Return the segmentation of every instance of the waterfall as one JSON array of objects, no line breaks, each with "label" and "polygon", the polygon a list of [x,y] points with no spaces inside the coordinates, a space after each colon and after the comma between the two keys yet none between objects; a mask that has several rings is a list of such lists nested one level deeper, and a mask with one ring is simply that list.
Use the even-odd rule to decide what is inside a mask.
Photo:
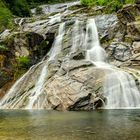
[{"label": "waterfall", "polygon": [[[43,60],[39,63],[37,65],[33,66],[18,80],[16,82],[11,88],[7,94],[3,97],[0,103],[0,108],[5,108],[3,109],[10,108],[18,108],[18,105],[22,102],[25,97],[26,96],[28,97],[28,103],[25,108],[27,109],[31,109],[35,108],[38,109],[42,107],[38,106],[41,103],[38,103],[39,99],[39,96],[43,93],[43,89],[45,81],[46,77],[47,79],[48,71],[48,66],[50,62],[50,61],[55,60],[59,53],[60,53],[62,45],[62,42],[65,31],[64,26],[65,28],[65,23],[61,23],[59,27],[58,35],[57,36],[54,42],[54,44],[51,51],[50,52],[48,60]],[[25,90],[24,89],[25,84],[29,84],[25,82],[29,79],[31,75],[33,70],[41,64],[45,65],[43,66],[39,76],[37,80],[36,81],[34,88],[29,92],[26,93],[26,95],[25,94],[21,95],[21,97],[19,97],[19,99],[14,100],[13,97],[14,96],[16,95],[19,96],[18,93],[20,93],[21,90]],[[34,105],[37,104],[36,106]]]},{"label": "waterfall", "polygon": [[54,60],[55,59],[55,55],[56,56],[60,53],[62,44],[63,37],[65,33],[65,28],[64,30],[65,26],[65,23],[61,23],[63,24],[60,24],[59,31],[58,30],[58,35],[55,39],[54,43],[53,47],[54,46],[52,50],[51,49],[51,54],[48,61]]},{"label": "waterfall", "polygon": [[47,66],[45,65],[42,70],[39,78],[36,84],[35,85],[35,86],[32,93],[29,97],[29,102],[26,108],[28,109],[32,109],[35,102],[35,100],[36,102],[38,98],[41,93],[42,93],[43,87],[47,73]]},{"label": "waterfall", "polygon": [[[137,71],[129,68],[125,70],[126,69],[121,69],[109,64],[107,60],[107,54],[104,48],[100,44],[97,27],[94,19],[88,19],[86,23],[86,28],[84,28],[84,21],[76,20],[74,25],[72,29],[72,45],[70,50],[65,57],[69,56],[67,62],[69,68],[70,59],[70,55],[77,52],[78,48],[79,49],[86,51],[86,55],[85,59],[93,63],[94,64],[94,68],[105,72],[103,78],[102,76],[103,82],[103,95],[108,99],[104,108],[109,109],[132,108],[140,108],[140,93],[135,81],[135,78],[138,79],[137,75]],[[50,64],[55,62],[59,56],[62,50],[62,46],[63,40],[65,33],[65,23],[61,23],[58,30],[58,34],[56,37],[52,47],[49,52],[47,61],[44,59],[39,63],[33,66],[18,80],[16,82],[11,88],[5,96],[1,99],[0,103],[0,107],[5,109],[9,108],[13,109],[17,108],[34,109],[39,109],[44,108],[47,98],[47,91],[45,91],[45,83],[49,76]],[[60,22],[61,18],[59,14],[52,17],[48,23],[51,25]],[[55,93],[56,98],[59,98]],[[67,75],[69,79],[68,71],[66,77]],[[66,61],[66,57],[65,59],[64,61]],[[44,96],[45,93],[45,98]]]},{"label": "waterfall", "polygon": [[50,18],[49,22],[47,23],[50,25],[52,25],[58,22],[61,22],[61,15],[59,14],[57,14],[51,17]]},{"label": "waterfall", "polygon": [[105,51],[100,45],[98,34],[97,28],[95,22],[95,20],[93,19],[89,19],[87,22],[86,34],[85,45],[87,49],[87,52],[86,59],[95,62],[93,61],[98,62],[104,62],[106,59],[106,53]]},{"label": "waterfall", "polygon": [[19,24],[20,28],[23,23],[24,21],[24,18],[21,18],[19,22]]},{"label": "waterfall", "polygon": [[77,51],[82,45],[83,44],[84,36],[82,29],[81,25],[82,27],[82,21],[79,21],[78,18],[75,22],[72,32],[72,47],[70,52],[73,53]]},{"label": "waterfall", "polygon": [[[58,34],[54,42],[53,49],[51,51],[50,56],[47,62],[47,64],[45,64],[45,65],[42,69],[40,76],[36,84],[35,85],[35,86],[32,93],[29,97],[29,102],[26,108],[27,109],[33,109],[34,107],[35,102],[38,105],[39,105],[41,104],[36,102],[40,101],[38,99],[39,97],[42,93],[44,88],[43,88],[45,81],[45,77],[46,79],[48,72],[47,74],[48,65],[51,60],[55,60],[55,57],[59,54],[61,50],[62,42],[64,34],[64,31],[65,23],[61,23],[63,24],[60,24]],[[37,108],[41,108],[40,106],[37,106]]]},{"label": "waterfall", "polygon": [[112,70],[107,74],[105,78],[104,89],[104,94],[107,98],[108,99],[107,106],[105,108],[109,109],[113,109],[133,108],[140,107],[140,94],[135,82],[134,78],[128,73],[123,71],[114,71]]},{"label": "waterfall", "polygon": [[103,87],[103,94],[107,99],[107,105],[104,107],[107,109],[113,109],[132,108],[139,108],[140,106],[140,93],[137,87],[135,82],[134,77],[127,72],[119,69],[118,68],[107,63],[107,59],[106,61],[107,56],[105,51],[100,45],[97,28],[94,19],[89,19],[87,23],[86,33],[85,44],[86,48],[87,46],[87,52],[86,59],[90,61],[95,64],[96,68],[100,69],[104,69],[105,73],[105,75]]}]

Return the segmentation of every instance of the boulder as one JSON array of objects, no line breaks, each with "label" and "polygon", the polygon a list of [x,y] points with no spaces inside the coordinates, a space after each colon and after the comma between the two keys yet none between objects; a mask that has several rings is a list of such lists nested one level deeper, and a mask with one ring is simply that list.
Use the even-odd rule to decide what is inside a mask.
[{"label": "boulder", "polygon": [[126,32],[125,34],[129,36],[134,40],[139,40],[140,38],[140,5],[138,4],[134,4],[136,5],[129,5],[124,7],[120,10],[118,11],[117,15],[119,20],[126,30],[125,32]]},{"label": "boulder", "polygon": [[131,49],[131,45],[127,43],[121,42],[112,42],[108,48],[107,49],[108,52],[110,57],[114,57],[112,58],[118,61],[124,62],[128,60],[129,60],[132,55]]}]

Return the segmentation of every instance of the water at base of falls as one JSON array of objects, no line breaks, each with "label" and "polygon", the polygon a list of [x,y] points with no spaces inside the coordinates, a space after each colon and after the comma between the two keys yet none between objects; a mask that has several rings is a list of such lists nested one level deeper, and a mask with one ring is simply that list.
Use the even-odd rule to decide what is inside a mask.
[{"label": "water at base of falls", "polygon": [[[103,94],[107,99],[107,101],[104,107],[105,109],[136,108],[140,108],[140,94],[139,90],[136,85],[134,77],[129,72],[125,71],[107,63],[107,55],[104,49],[104,48],[101,47],[98,35],[96,24],[94,19],[88,19],[86,26],[86,31],[82,30],[85,29],[80,25],[84,25],[80,21],[76,20],[76,21],[73,28],[72,39],[72,46],[70,50],[69,54],[71,54],[77,51],[81,47],[83,48],[82,49],[86,50],[86,57],[85,59],[92,62],[98,70],[103,70],[105,74],[104,73],[103,82]],[[0,108],[11,108],[9,109],[24,107],[22,108],[29,109],[40,109],[44,108],[44,105],[46,101],[47,95],[45,95],[46,97],[42,99],[43,98],[39,97],[45,93],[43,92],[47,76],[48,76],[48,70],[49,72],[48,66],[51,60],[52,61],[56,59],[56,58],[60,53],[62,49],[62,42],[65,32],[65,23],[61,23],[59,27],[58,35],[56,36],[55,41],[51,50],[49,53],[49,57],[47,61],[46,60],[41,62],[42,66],[40,71],[39,72],[39,76],[37,76],[34,84],[32,89],[28,92],[29,91],[24,90],[27,78],[28,79],[30,79],[30,74],[34,68],[31,68],[24,76],[19,79],[5,96],[0,102]],[[56,20],[60,21],[61,19],[59,16],[54,18],[56,19],[51,19],[49,23],[52,24]],[[23,89],[23,95],[19,92]],[[25,103],[26,98],[28,98],[26,104]],[[130,69],[129,71],[135,71]]]}]

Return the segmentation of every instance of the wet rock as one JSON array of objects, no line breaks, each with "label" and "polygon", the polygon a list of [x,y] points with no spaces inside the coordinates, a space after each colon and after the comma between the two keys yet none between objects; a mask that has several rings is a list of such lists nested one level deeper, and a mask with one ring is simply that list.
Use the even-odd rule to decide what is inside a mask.
[{"label": "wet rock", "polygon": [[[107,15],[102,15],[96,16],[95,20],[96,20],[97,25],[99,33],[101,37],[102,38],[106,39],[110,39],[114,38],[115,34],[116,35],[118,27],[118,19],[116,15],[114,14],[111,14]],[[115,31],[116,29],[116,33]]]},{"label": "wet rock", "polygon": [[139,40],[140,36],[140,16],[139,18],[140,12],[140,5],[138,4],[134,4],[136,5],[129,5],[125,7],[120,10],[119,10],[117,15],[119,20],[124,26],[125,28],[126,26],[126,34],[130,36],[132,36],[130,37],[134,39],[132,40]]},{"label": "wet rock", "polygon": [[135,54],[140,53],[140,42],[133,42],[132,49],[133,47],[132,53]]},{"label": "wet rock", "polygon": [[[28,70],[28,68],[40,61],[46,54],[49,51],[54,39],[54,33],[53,35],[48,37],[44,40],[43,36],[40,35],[36,33],[30,32],[27,32],[23,33],[18,33],[12,34],[6,38],[1,42],[2,49],[0,49],[0,80],[1,78],[0,84],[0,88],[1,88],[7,84],[7,83],[17,79],[17,78]],[[20,60],[24,60],[22,61],[20,63]],[[26,60],[30,60],[26,62]],[[3,92],[2,89],[1,92]]]},{"label": "wet rock", "polygon": [[91,102],[91,98],[92,94],[90,92],[87,96],[79,98],[74,104],[68,107],[68,110],[72,111],[81,110],[93,110],[94,109],[94,105],[92,101]]},{"label": "wet rock", "polygon": [[[50,5],[51,4],[39,6],[41,7],[44,14],[54,13],[61,12],[65,11],[66,10],[70,7],[75,5],[79,5],[81,3],[78,1],[76,2],[68,2],[56,4]],[[31,10],[32,14],[34,14],[35,16],[36,12],[36,8],[35,8]]]},{"label": "wet rock", "polygon": [[83,68],[81,67],[87,68],[85,67],[93,66],[93,64],[89,61],[81,60],[77,61],[79,60],[75,61],[77,60],[70,60],[66,62],[63,62],[62,67],[65,71],[72,71],[76,69]]},{"label": "wet rock", "polygon": [[100,97],[96,97],[94,100],[94,105],[95,109],[98,109],[104,107],[107,101],[107,99],[105,97],[101,96]]},{"label": "wet rock", "polygon": [[130,23],[136,20],[136,17],[139,16],[140,12],[139,5],[129,5],[125,7],[118,11],[117,15],[120,21],[124,24]]},{"label": "wet rock", "polygon": [[0,40],[4,40],[9,34],[10,36],[10,31],[11,30],[7,29],[1,33],[0,36]]},{"label": "wet rock", "polygon": [[86,59],[85,58],[86,52],[81,50],[82,51],[78,50],[80,51],[76,51],[76,52],[71,54],[70,58],[76,60]]},{"label": "wet rock", "polygon": [[140,4],[140,0],[135,0],[136,5],[137,4]]},{"label": "wet rock", "polygon": [[130,59],[131,55],[132,57],[131,50],[131,45],[126,43],[120,42],[122,43],[118,42],[113,42],[108,48],[108,49],[110,52],[110,56],[113,57],[115,58],[113,59],[124,62]]}]

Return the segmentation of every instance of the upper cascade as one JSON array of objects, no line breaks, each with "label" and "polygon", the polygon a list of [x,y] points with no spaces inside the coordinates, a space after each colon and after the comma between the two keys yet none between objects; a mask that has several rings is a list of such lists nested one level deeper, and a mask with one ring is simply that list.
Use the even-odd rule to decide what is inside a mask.
[{"label": "upper cascade", "polygon": [[98,33],[95,21],[94,19],[89,19],[87,22],[86,34],[85,41],[85,47],[87,51],[86,59],[94,62],[105,62],[106,58],[106,56],[107,56],[105,51],[100,45],[99,36],[98,38]]},{"label": "upper cascade", "polygon": [[[64,109],[68,109],[72,104],[78,103],[77,98],[81,98],[87,95],[89,95],[86,97],[92,99],[91,96],[93,97],[93,101],[92,108],[94,108],[97,98],[102,102],[102,108],[108,109],[133,108],[140,108],[140,94],[139,89],[136,83],[136,76],[130,72],[137,73],[130,69],[127,71],[112,65],[108,63],[108,58],[107,54],[105,50],[100,44],[98,32],[95,19],[87,19],[87,21],[81,20],[75,20],[72,28],[70,28],[68,23],[62,22],[60,14],[56,16],[51,17],[47,24],[52,25],[56,23],[60,23],[58,31],[51,49],[43,60],[37,64],[31,67],[11,88],[8,92],[0,101],[0,108],[5,109],[16,109],[20,108],[27,109],[59,109],[60,107]],[[95,80],[95,83],[101,79],[102,83],[102,89],[99,94],[93,93],[92,87],[89,88],[88,84],[90,84],[86,78]],[[91,74],[87,76],[83,77],[87,68]],[[67,46],[63,46],[66,42]],[[70,75],[66,75],[69,71]],[[80,76],[79,72],[83,73]],[[75,71],[73,73],[70,71]],[[103,96],[105,100],[102,99]],[[92,86],[95,87],[95,85]]]}]

